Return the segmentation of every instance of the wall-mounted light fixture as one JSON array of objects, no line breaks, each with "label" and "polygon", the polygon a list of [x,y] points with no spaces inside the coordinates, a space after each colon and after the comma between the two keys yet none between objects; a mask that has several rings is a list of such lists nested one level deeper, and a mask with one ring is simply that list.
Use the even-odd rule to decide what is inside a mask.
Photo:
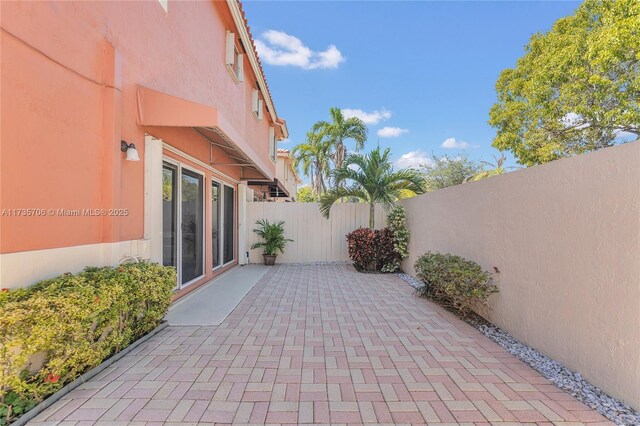
[{"label": "wall-mounted light fixture", "polygon": [[133,143],[129,144],[128,145],[126,141],[122,140],[121,141],[121,150],[122,152],[126,152],[126,160],[129,161],[139,161],[139,156],[136,148],[134,144]]}]

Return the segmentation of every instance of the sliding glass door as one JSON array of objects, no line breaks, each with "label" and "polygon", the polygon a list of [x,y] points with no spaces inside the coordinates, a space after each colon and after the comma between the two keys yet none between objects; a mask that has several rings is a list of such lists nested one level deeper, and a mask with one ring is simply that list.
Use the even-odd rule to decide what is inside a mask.
[{"label": "sliding glass door", "polygon": [[163,265],[176,267],[178,275],[178,288],[204,275],[204,176],[196,172],[184,168],[177,164],[165,162],[163,166],[163,212]]},{"label": "sliding glass door", "polygon": [[172,165],[164,164],[163,167],[162,186],[163,208],[163,265],[177,267],[177,240],[178,236],[177,227],[177,210],[178,206],[177,199],[177,168]]},{"label": "sliding glass door", "polygon": [[235,257],[235,220],[234,222],[235,214],[235,191],[233,187],[224,185],[224,218],[223,223],[224,229],[223,252],[224,264],[233,261]]},{"label": "sliding glass door", "polygon": [[[218,181],[206,181],[204,174],[167,158],[163,164],[162,177],[162,186],[163,205],[162,209],[163,237],[163,265],[174,266],[177,270],[178,281],[177,286],[181,288],[201,278],[212,269],[219,268],[235,260],[236,216],[236,194],[234,188]],[[205,251],[211,250],[211,261],[205,264]],[[211,198],[205,200],[206,188],[210,183]],[[207,231],[204,223],[210,219],[211,233]]]},{"label": "sliding glass door", "polygon": [[212,269],[222,265],[222,260],[220,247],[221,243],[221,212],[222,194],[220,189],[220,185],[218,182],[212,181],[211,193],[212,199],[211,213],[212,221]]},{"label": "sliding glass door", "polygon": [[203,177],[196,173],[182,168],[181,183],[181,201],[182,205],[181,218],[182,234],[181,267],[182,265],[181,275],[183,284],[203,275],[203,251],[204,247],[203,242],[204,223],[203,212]]}]

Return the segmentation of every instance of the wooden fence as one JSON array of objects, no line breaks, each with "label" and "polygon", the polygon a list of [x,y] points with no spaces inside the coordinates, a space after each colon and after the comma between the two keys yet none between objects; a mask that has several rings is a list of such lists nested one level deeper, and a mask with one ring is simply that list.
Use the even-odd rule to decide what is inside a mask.
[{"label": "wooden fence", "polygon": [[[368,227],[369,219],[369,204],[357,203],[337,203],[332,207],[330,218],[326,219],[319,212],[318,203],[284,203],[262,202],[248,202],[246,219],[247,239],[247,249],[257,240],[256,235],[251,231],[255,226],[256,221],[263,218],[270,221],[277,220],[285,220],[285,234],[287,238],[291,238],[295,241],[288,244],[284,254],[278,254],[277,263],[296,263],[349,261],[346,242],[346,234],[360,227]],[[377,205],[375,211],[375,224],[377,229],[384,227],[386,223],[386,213],[384,207]],[[262,263],[261,250],[250,250],[250,263]]]}]

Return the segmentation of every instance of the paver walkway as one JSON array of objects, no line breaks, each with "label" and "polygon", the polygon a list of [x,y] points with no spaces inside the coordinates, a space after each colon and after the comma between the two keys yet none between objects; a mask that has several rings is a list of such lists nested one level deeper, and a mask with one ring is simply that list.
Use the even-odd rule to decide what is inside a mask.
[{"label": "paver walkway", "polygon": [[392,275],[359,274],[350,266],[276,266],[269,271],[220,326],[194,327],[169,327],[38,416],[32,424],[129,424],[164,425],[192,423],[355,424],[368,423],[387,424],[552,424],[611,423],[559,389],[470,326],[434,304],[414,296],[411,287]]}]

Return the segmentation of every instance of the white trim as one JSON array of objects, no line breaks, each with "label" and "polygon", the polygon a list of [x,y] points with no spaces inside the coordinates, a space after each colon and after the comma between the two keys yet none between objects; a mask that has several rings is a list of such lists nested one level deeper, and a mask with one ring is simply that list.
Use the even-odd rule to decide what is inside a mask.
[{"label": "white trim", "polygon": [[274,123],[277,118],[272,100],[267,89],[267,84],[258,64],[258,60],[252,47],[253,45],[250,37],[245,25],[245,22],[243,17],[237,0],[227,0],[227,4],[229,8],[241,40],[247,52],[252,69],[265,98],[267,102],[267,108]]},{"label": "white trim", "polygon": [[229,176],[221,172],[209,165],[203,162],[164,142],[163,143],[163,147],[168,151],[183,157],[185,159],[190,161],[207,170],[234,184],[238,184],[240,181]]},{"label": "white trim", "polygon": [[152,262],[162,263],[163,253],[163,227],[162,214],[158,215],[157,212],[162,212],[162,175],[163,163],[162,142],[163,141],[145,133],[144,166],[144,238],[150,241],[150,252],[149,257]]},{"label": "white trim", "polygon": [[235,35],[232,31],[227,31],[225,41],[225,65],[233,67],[234,62],[237,58],[235,56],[237,52],[235,45]]},{"label": "white trim", "polygon": [[237,224],[236,228],[238,245],[237,250],[237,259],[239,264],[243,265],[247,263],[246,255],[247,247],[247,239],[246,235],[248,231],[248,228],[246,224],[247,214],[247,187],[246,183],[239,183],[236,190],[237,206]]},{"label": "white trim", "polygon": [[142,259],[149,259],[150,245],[148,240],[141,239],[115,242],[80,245],[65,247],[0,254],[0,280],[3,288],[13,288],[28,287],[43,279],[49,279],[66,272],[76,273],[81,271],[88,266],[116,266],[122,261],[133,256]]},{"label": "white trim", "polygon": [[259,90],[254,88],[253,90],[252,88],[251,107],[252,111],[257,118],[258,112]]},{"label": "white trim", "polygon": [[238,61],[238,71],[237,78],[240,83],[244,82],[244,55],[241,53],[237,53],[236,58],[237,63]]}]

